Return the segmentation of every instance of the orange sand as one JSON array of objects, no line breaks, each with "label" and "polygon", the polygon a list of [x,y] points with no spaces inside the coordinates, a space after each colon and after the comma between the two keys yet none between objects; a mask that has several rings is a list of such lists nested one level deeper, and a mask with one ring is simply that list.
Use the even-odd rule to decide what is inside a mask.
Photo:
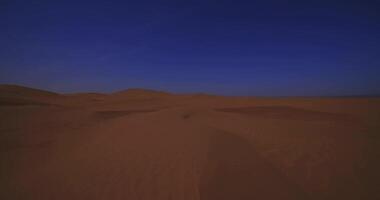
[{"label": "orange sand", "polygon": [[205,95],[179,95],[139,89],[128,90],[110,94],[86,93],[64,95],[12,85],[0,85],[0,199],[47,200],[59,199],[150,200],[201,200],[290,199],[353,199],[380,199],[379,185],[380,131],[380,98],[274,98],[228,97]]}]

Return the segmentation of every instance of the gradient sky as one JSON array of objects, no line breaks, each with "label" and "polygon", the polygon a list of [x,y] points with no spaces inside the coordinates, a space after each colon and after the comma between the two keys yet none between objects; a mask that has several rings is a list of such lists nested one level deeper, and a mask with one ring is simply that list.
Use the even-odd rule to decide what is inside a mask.
[{"label": "gradient sky", "polygon": [[380,2],[363,0],[351,1],[318,0],[282,1],[239,1],[235,0],[165,1],[156,0],[116,1],[79,1],[0,0],[0,83],[18,84],[61,92],[93,91],[107,92],[134,87],[148,88],[176,92],[204,92],[231,95],[261,95],[270,96],[299,95],[347,95],[380,94]]}]

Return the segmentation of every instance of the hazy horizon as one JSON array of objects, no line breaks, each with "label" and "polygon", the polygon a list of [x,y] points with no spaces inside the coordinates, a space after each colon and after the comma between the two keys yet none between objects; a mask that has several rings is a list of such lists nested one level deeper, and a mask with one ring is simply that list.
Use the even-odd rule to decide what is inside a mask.
[{"label": "hazy horizon", "polygon": [[346,98],[355,97],[359,98],[363,97],[367,98],[376,97],[374,98],[380,97],[380,94],[358,94],[336,95],[261,95],[249,94],[245,95],[237,94],[226,94],[207,92],[201,91],[179,92],[175,91],[163,90],[151,88],[133,87],[128,87],[117,89],[110,91],[89,90],[87,91],[71,91],[67,92],[63,91],[51,90],[39,87],[31,87],[26,85],[14,84],[4,83],[0,83],[0,86],[10,86],[23,87],[33,89],[41,90],[49,92],[51,92],[59,94],[70,94],[85,93],[89,93],[110,94],[120,92],[131,90],[145,90],[149,92],[163,92],[171,94],[192,94],[197,95],[195,94],[212,95],[222,96],[239,97],[270,97],[268,98],[275,97],[302,97],[312,97],[310,98],[317,97],[325,98],[333,97],[331,98],[337,97],[337,98],[341,97]]},{"label": "hazy horizon", "polygon": [[3,1],[0,12],[2,31],[0,37],[0,83],[15,84],[61,92],[75,92],[86,91],[109,92],[126,88],[147,88],[182,93],[201,92],[224,95],[293,96],[324,96],[375,95],[380,94],[380,59],[378,55],[380,51],[380,34],[379,17],[377,13],[378,3],[366,1],[347,1],[343,3],[327,1],[310,2],[248,1],[194,1],[190,3],[167,1],[91,1],[91,3],[80,1],[53,2],[49,1],[13,1]]}]

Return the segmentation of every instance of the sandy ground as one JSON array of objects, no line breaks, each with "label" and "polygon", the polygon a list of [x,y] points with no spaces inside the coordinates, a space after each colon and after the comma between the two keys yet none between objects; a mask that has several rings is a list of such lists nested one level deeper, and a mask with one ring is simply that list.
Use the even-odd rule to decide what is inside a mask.
[{"label": "sandy ground", "polygon": [[65,199],[93,199],[164,200],[285,199],[353,199],[380,199],[379,183],[380,133],[380,98],[275,98],[229,97],[202,95],[180,95],[137,89],[108,94],[87,93],[73,94],[60,94],[12,85],[0,85],[0,199],[44,200]]}]

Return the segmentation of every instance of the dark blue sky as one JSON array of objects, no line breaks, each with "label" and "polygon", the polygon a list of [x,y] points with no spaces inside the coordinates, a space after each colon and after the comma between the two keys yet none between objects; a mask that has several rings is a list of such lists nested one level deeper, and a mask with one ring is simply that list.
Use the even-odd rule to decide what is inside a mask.
[{"label": "dark blue sky", "polygon": [[0,8],[0,83],[18,84],[61,92],[94,91],[106,92],[133,87],[149,88],[177,92],[205,92],[232,95],[337,95],[380,94],[380,11],[380,2],[360,0],[356,1],[311,0],[295,1],[225,1],[221,0],[209,1],[205,0],[195,1],[147,1],[143,0],[135,1],[75,1],[1,0]]}]

